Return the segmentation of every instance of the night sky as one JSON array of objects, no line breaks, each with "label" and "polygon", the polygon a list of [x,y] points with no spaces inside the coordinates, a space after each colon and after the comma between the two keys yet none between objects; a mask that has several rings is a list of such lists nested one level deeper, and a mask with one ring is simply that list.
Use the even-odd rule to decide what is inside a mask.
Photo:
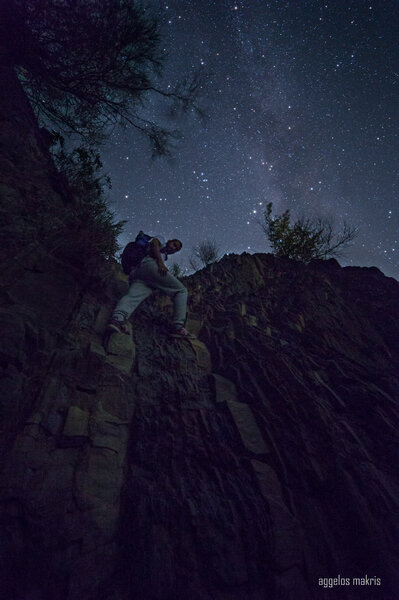
[{"label": "night sky", "polygon": [[[309,0],[275,1],[249,0],[242,2],[200,0],[194,1],[173,0],[159,3],[165,14],[163,45],[168,56],[162,80],[163,87],[172,86],[188,72],[202,68],[207,82],[201,102],[209,117],[205,122],[190,114],[169,126],[178,126],[183,134],[172,159],[152,159],[148,142],[134,130],[114,131],[102,153],[105,168],[112,180],[111,203],[118,219],[129,219],[119,243],[126,244],[140,231],[183,240],[183,250],[170,260],[185,268],[192,245],[207,239],[216,239],[221,253],[268,252],[270,248],[259,224],[265,205],[272,200],[275,214],[290,208],[294,216],[318,216],[332,220],[339,229],[343,219],[360,228],[358,237],[340,261],[342,265],[378,266],[385,274],[399,279],[398,130],[399,48],[399,2],[386,1],[341,0],[327,3]],[[144,115],[166,124],[167,107],[151,96]]]}]

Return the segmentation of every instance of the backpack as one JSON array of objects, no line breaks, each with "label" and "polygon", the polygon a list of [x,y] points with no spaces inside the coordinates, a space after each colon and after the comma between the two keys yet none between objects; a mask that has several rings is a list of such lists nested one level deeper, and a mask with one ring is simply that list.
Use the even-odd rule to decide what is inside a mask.
[{"label": "backpack", "polygon": [[129,275],[132,269],[138,266],[143,258],[147,255],[148,245],[153,236],[145,234],[142,230],[136,237],[135,242],[131,242],[126,245],[121,256],[121,262],[123,270],[126,275]]}]

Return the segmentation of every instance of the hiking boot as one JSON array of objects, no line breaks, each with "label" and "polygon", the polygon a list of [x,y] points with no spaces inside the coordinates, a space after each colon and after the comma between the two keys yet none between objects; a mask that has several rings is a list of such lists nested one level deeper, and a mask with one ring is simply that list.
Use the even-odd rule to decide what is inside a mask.
[{"label": "hiking boot", "polygon": [[179,327],[174,328],[170,334],[171,337],[187,339],[196,339],[195,335],[187,331],[183,326],[179,326]]},{"label": "hiking boot", "polygon": [[123,323],[123,322],[119,321],[116,319],[112,318],[108,324],[107,326],[107,330],[110,334],[116,332],[126,334],[128,335],[129,333],[128,329],[126,327]]}]

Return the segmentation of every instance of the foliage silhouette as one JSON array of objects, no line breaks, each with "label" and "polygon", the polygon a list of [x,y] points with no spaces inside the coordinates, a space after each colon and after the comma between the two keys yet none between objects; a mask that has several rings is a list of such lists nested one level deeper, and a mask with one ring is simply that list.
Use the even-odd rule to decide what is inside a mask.
[{"label": "foliage silhouette", "polygon": [[208,240],[201,242],[195,246],[193,246],[189,260],[189,265],[193,270],[197,270],[201,264],[204,267],[212,263],[217,261],[220,257],[220,250],[215,240]]},{"label": "foliage silhouette", "polygon": [[186,269],[182,269],[182,268],[178,263],[174,262],[169,268],[169,272],[174,276],[179,279],[185,276],[185,273]]},{"label": "foliage silhouette", "polygon": [[164,89],[157,84],[166,56],[161,43],[161,19],[148,7],[143,7],[134,0],[40,0],[0,0],[2,19],[0,30],[9,63],[15,66],[25,90],[41,122],[46,125],[50,122],[65,135],[76,134],[87,144],[99,144],[115,124],[130,124],[144,134],[151,142],[153,154],[168,154],[177,132],[143,116],[140,111],[151,95],[161,97],[187,111],[192,109],[203,115],[196,102],[203,81],[198,71],[172,89]]},{"label": "foliage silhouette", "polygon": [[300,218],[291,224],[291,214],[289,210],[276,217],[272,217],[272,201],[267,205],[264,215],[265,221],[262,227],[270,243],[273,252],[276,256],[289,258],[304,262],[308,262],[313,259],[326,259],[330,257],[341,255],[345,247],[349,245],[358,234],[358,229],[350,226],[345,221],[341,231],[336,234],[331,223],[322,219]]},{"label": "foliage silhouette", "polygon": [[71,243],[71,235],[77,237],[74,241],[74,247],[79,249],[85,259],[89,260],[91,256],[99,255],[108,259],[114,256],[118,249],[117,237],[121,232],[125,221],[115,222],[114,215],[107,205],[106,190],[112,187],[109,177],[102,173],[103,166],[98,153],[92,149],[81,146],[69,152],[65,148],[64,138],[60,134],[55,134],[53,140],[55,146],[54,152],[54,158],[60,177],[66,181],[68,188],[68,200],[67,209],[63,221],[69,235],[60,237],[59,243],[66,239]]}]

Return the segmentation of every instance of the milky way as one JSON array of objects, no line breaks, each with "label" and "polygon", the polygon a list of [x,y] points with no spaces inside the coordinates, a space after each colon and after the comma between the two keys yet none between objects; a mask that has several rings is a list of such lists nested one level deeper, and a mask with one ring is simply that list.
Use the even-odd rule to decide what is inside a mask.
[{"label": "milky way", "polygon": [[[340,261],[343,265],[377,266],[387,275],[399,278],[399,242],[398,167],[399,5],[389,0],[374,2],[353,1],[317,2],[304,0],[266,2],[259,0],[235,2],[199,0],[195,2],[172,1],[160,3],[164,16],[162,47],[168,55],[162,81],[165,88],[196,69],[204,70],[205,82],[201,102],[209,117],[204,121],[191,114],[169,125],[180,128],[182,138],[174,150],[173,158],[152,160],[148,142],[132,130],[114,132],[102,153],[104,164],[113,184],[110,198],[118,219],[129,219],[119,242],[124,245],[141,229],[149,233],[182,239],[184,248],[175,258],[185,268],[192,245],[207,239],[216,239],[221,253],[266,252],[270,249],[259,222],[266,204],[272,200],[275,213],[290,209],[294,216],[316,216],[332,220],[339,230],[343,219],[359,229],[358,238]],[[167,111],[157,99],[149,97],[146,114],[165,124]]]}]

